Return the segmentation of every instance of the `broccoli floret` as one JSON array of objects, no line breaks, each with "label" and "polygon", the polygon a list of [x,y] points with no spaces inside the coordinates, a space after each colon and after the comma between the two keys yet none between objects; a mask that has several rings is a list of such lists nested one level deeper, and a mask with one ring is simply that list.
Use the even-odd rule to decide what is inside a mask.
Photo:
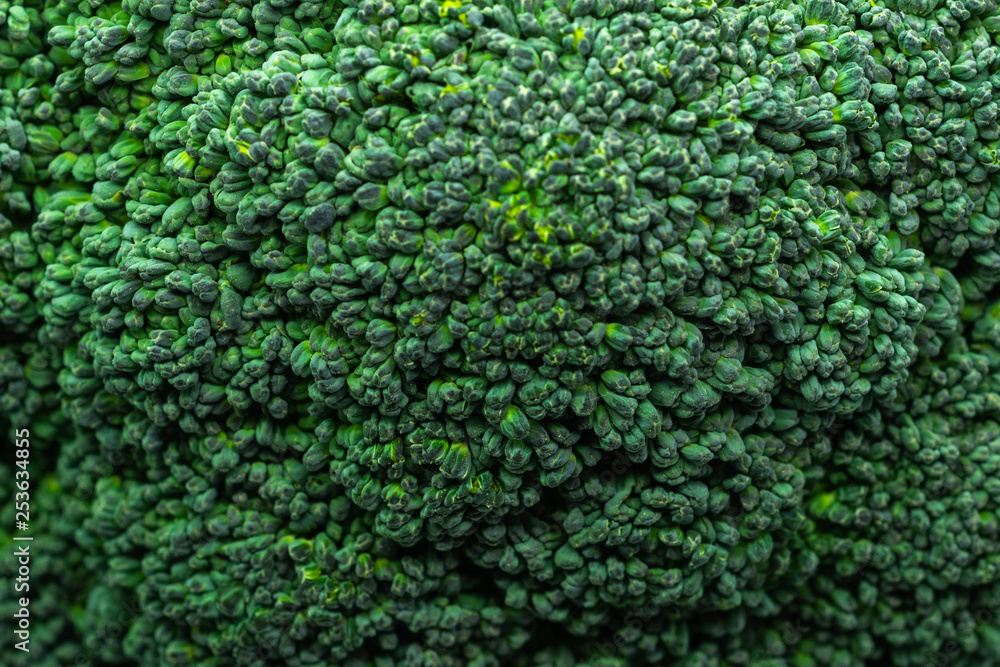
[{"label": "broccoli floret", "polygon": [[1000,649],[1000,627],[992,613],[1000,586],[1000,528],[992,502],[1000,483],[993,461],[1000,372],[997,138],[1000,9],[993,0],[815,2],[647,0],[403,0],[71,3],[29,0],[0,7],[0,425],[33,430],[33,500],[49,545],[39,548],[39,664],[196,665],[688,665],[846,665],[991,664]]}]

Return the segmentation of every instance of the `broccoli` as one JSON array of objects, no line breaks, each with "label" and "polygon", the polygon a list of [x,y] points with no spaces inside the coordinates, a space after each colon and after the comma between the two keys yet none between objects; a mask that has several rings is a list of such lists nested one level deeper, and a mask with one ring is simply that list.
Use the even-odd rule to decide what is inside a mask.
[{"label": "broccoli", "polygon": [[[995,0],[747,0],[437,0],[0,2],[0,424],[33,430],[32,492],[38,535],[36,648],[10,664],[318,666],[551,665],[818,666],[995,664],[1000,653],[1000,509],[1000,425],[1000,190],[991,189],[1000,170],[1000,9]],[[12,493],[1,489],[0,545],[12,545]]]}]

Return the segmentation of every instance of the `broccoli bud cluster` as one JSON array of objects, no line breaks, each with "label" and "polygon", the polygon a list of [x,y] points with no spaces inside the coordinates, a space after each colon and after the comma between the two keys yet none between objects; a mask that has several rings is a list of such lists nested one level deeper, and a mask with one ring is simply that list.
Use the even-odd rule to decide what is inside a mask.
[{"label": "broccoli bud cluster", "polygon": [[[1000,651],[1000,625],[979,615],[1000,591],[995,455],[1000,364],[997,160],[1000,9],[995,1],[435,0],[88,2],[20,0],[0,7],[0,423],[31,423],[39,453],[37,497],[55,548],[40,560],[47,576],[41,604],[72,596],[69,616],[52,615],[37,638],[53,649],[41,664],[362,666],[633,665],[921,665],[945,653],[953,664],[984,664]],[[104,632],[125,607],[130,617],[121,634]]]}]

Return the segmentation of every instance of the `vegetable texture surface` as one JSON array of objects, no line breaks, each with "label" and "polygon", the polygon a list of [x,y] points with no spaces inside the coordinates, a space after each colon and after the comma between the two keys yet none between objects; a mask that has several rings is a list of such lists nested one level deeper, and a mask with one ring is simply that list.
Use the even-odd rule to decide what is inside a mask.
[{"label": "vegetable texture surface", "polygon": [[[1000,8],[995,0],[699,1],[681,0],[124,0],[0,0],[0,426],[32,429],[33,649],[7,665],[498,667],[1000,665],[1000,187]],[[14,489],[3,484],[0,547],[12,553]],[[14,479],[13,457],[3,458],[0,479]],[[0,616],[10,618],[17,602],[2,597]]]}]

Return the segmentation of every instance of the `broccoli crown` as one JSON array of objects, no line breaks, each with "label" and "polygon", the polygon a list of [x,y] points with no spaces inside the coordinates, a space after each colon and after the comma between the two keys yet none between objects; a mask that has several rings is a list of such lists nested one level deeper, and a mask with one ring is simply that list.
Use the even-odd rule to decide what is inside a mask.
[{"label": "broccoli crown", "polygon": [[[0,424],[32,430],[38,581],[37,665],[444,666],[713,666],[994,665],[1000,652],[1000,518],[1000,345],[999,162],[1000,10],[995,0],[700,1],[640,0],[56,1],[0,2]],[[13,492],[1,488],[0,543],[11,544]]]}]

